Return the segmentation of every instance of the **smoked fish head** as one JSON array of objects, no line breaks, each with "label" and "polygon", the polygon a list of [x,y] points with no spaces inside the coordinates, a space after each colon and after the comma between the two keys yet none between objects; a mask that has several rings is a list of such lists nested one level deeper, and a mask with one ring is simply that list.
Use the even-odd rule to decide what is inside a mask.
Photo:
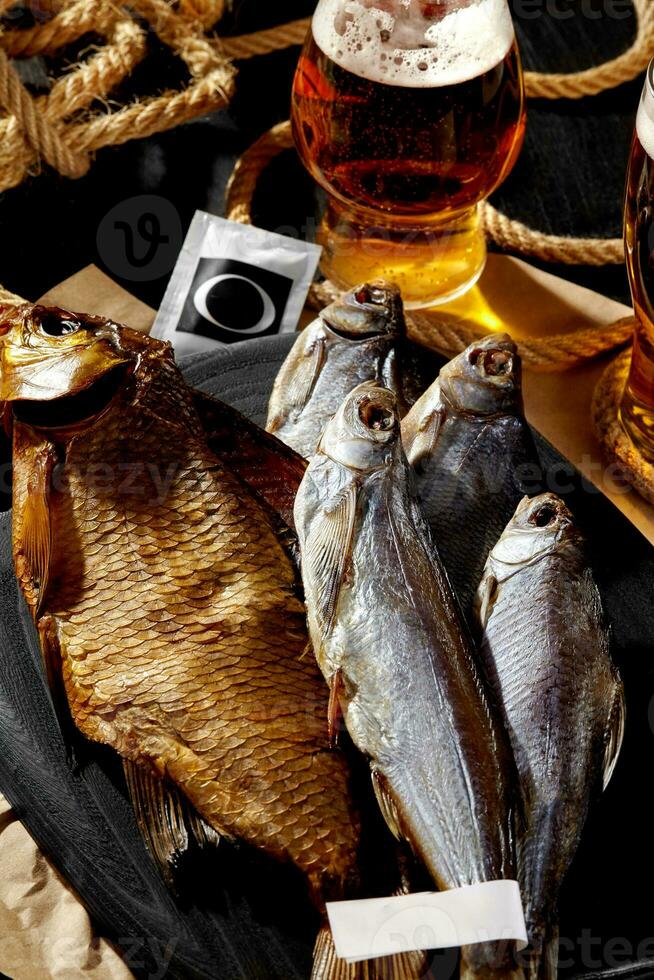
[{"label": "smoked fish head", "polygon": [[[149,360],[173,360],[172,349],[169,345],[100,317],[74,313],[58,308],[25,305],[7,312],[0,320],[0,402],[16,406],[16,416],[39,428],[50,428],[94,421],[104,412],[138,366]],[[42,405],[49,402],[47,410]]]}]

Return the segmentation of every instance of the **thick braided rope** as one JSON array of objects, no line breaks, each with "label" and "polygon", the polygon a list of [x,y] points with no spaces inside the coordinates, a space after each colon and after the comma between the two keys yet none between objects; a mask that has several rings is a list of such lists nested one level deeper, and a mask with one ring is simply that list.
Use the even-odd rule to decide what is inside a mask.
[{"label": "thick braided rope", "polygon": [[[204,36],[200,21],[191,21],[177,13],[170,0],[131,0],[130,9],[144,18],[163,41],[186,62],[194,82],[181,92],[166,92],[144,101],[133,103],[116,112],[99,113],[77,120],[72,118],[94,102],[107,99],[111,91],[133,70],[146,54],[146,36],[138,23],[111,0],[78,0],[58,12],[50,21],[26,31],[9,31],[0,36],[0,104],[9,114],[0,120],[0,190],[18,185],[44,159],[65,176],[78,177],[89,171],[94,150],[160,132],[227,105],[234,91],[235,71],[219,47]],[[4,52],[23,56],[54,51],[91,29],[105,34],[109,42],[86,62],[56,81],[49,95],[33,100]],[[207,0],[195,0],[206,7]]]},{"label": "thick braided rope", "polygon": [[208,43],[202,32],[201,21],[192,22],[176,13],[167,0],[132,0],[131,6],[147,20],[162,42],[186,62],[193,76],[197,78],[222,66],[225,60],[222,54]]},{"label": "thick braided rope", "polygon": [[[632,339],[636,322],[634,317],[628,317],[601,328],[586,328],[537,340],[523,339],[518,344],[520,354],[525,365],[530,370],[541,373],[555,373],[570,369],[628,344]],[[455,356],[488,332],[447,313],[435,311],[431,312],[408,312],[407,321],[410,335],[419,343],[449,357]],[[341,293],[330,281],[312,284],[309,296],[309,305],[319,311],[337,298]]]},{"label": "thick braided rope", "polygon": [[[88,170],[94,150],[161,131],[227,104],[232,94],[234,77],[226,58],[244,58],[301,43],[310,23],[307,19],[242,37],[209,44],[201,29],[217,20],[225,10],[226,0],[179,0],[176,12],[170,0],[136,0],[130,5],[148,21],[164,42],[186,61],[196,83],[184,92],[171,92],[106,115],[98,115],[67,126],[65,121],[98,98],[105,98],[114,86],[133,69],[145,52],[144,40],[120,8],[102,0],[67,3],[63,0],[49,0],[54,17],[31,29],[5,32],[0,41],[7,56],[24,56],[53,52],[91,29],[108,34],[110,42],[100,54],[55,85],[50,97],[33,100],[0,49],[0,101],[11,115],[0,123],[0,188],[16,186],[41,157],[67,176],[80,176]],[[609,63],[571,75],[527,74],[527,93],[533,97],[555,98],[591,95],[637,76],[654,52],[654,1],[633,0],[638,19],[638,35],[631,49]],[[495,211],[490,205],[484,205],[483,216],[486,232],[501,247],[549,261],[600,265],[624,260],[621,240],[575,239],[539,233]],[[0,0],[5,11],[13,5],[9,0]]]},{"label": "thick braided rope", "polygon": [[251,207],[254,194],[259,178],[268,165],[279,153],[292,148],[294,144],[290,122],[286,121],[274,127],[257,140],[239,159],[231,176],[226,189],[226,215],[232,220],[247,224],[252,223]]},{"label": "thick braided rope", "polygon": [[[244,58],[300,43],[310,23],[305,19],[239,38],[226,39],[220,47],[208,44],[200,29],[214,23],[223,14],[227,0],[178,0],[176,12],[170,0],[135,0],[133,6],[186,62],[200,86],[198,92],[166,93],[137,109],[132,106],[110,116],[111,123],[97,117],[91,131],[82,134],[85,152],[54,122],[66,118],[97,97],[82,95],[85,85],[93,92],[95,81],[104,96],[134,65],[135,42],[126,29],[113,35],[111,55],[90,70],[78,69],[80,79],[57,89],[57,105],[49,112],[32,100],[6,58],[0,56],[0,101],[19,125],[10,120],[3,126],[4,145],[0,152],[0,187],[16,186],[31,166],[25,143],[34,151],[33,166],[40,156],[67,176],[81,176],[91,164],[88,150],[107,145],[129,139],[129,127],[134,127],[133,137],[145,136],[225,104],[230,95],[233,78],[225,57]],[[631,49],[609,63],[572,75],[527,74],[527,86],[530,96],[553,98],[593,94],[637,76],[654,50],[654,5],[651,0],[633,0],[638,17],[638,35]],[[53,53],[91,29],[109,34],[123,12],[109,2],[81,0],[67,4],[62,0],[49,0],[53,18],[30,29],[5,32],[0,41],[8,57]],[[582,254],[595,265],[622,259],[619,241],[579,241],[543,236],[486,208],[484,217],[489,235],[505,247],[557,261],[577,262]],[[14,5],[8,0],[1,0],[3,11]],[[72,94],[68,113],[65,102],[68,92]],[[159,127],[153,124],[157,113],[162,121]],[[173,103],[166,109],[164,99]]]},{"label": "thick braided rope", "polygon": [[[117,18],[118,13],[115,7],[95,0],[91,3],[86,0],[78,0],[64,7],[51,19],[28,29],[5,31],[1,38],[1,44],[8,56],[12,58],[26,58],[38,55],[52,54],[90,32],[105,33]],[[15,5],[14,1],[7,4],[8,8]]]},{"label": "thick braided rope", "polygon": [[638,77],[647,67],[654,54],[654,3],[650,0],[632,0],[638,21],[636,40],[630,48],[614,59],[597,66],[579,72],[563,74],[547,74],[531,72],[526,73],[526,85],[528,97],[550,99],[578,99],[583,97],[594,96]]},{"label": "thick braided rope", "polygon": [[[518,346],[523,362],[528,369],[542,373],[549,373],[565,371],[626,345],[632,340],[636,323],[634,317],[627,317],[615,323],[601,328],[586,328],[563,334],[550,335],[546,338],[535,340],[526,338],[519,341]],[[450,319],[436,313],[410,313],[407,318],[410,332],[417,341],[448,356],[455,356],[488,332]]]},{"label": "thick braided rope", "polygon": [[[632,316],[604,328],[587,328],[538,340],[524,339],[519,346],[524,362],[532,371],[553,372],[566,370],[627,344],[633,336],[635,322]],[[278,154],[294,146],[290,124],[286,122],[276,126],[253,144],[237,163],[227,188],[226,211],[228,219],[245,224],[252,223],[252,202],[260,174]],[[417,341],[448,356],[457,354],[483,335],[480,329],[447,314],[436,312],[421,313],[413,312],[407,318],[411,334]],[[337,288],[328,281],[311,286],[309,304],[319,310],[332,301],[338,294]]]},{"label": "thick braided rope", "polygon": [[[91,101],[105,98],[114,86],[142,60],[146,47],[145,33],[136,22],[129,19],[119,21],[110,30],[110,43],[106,45],[76,71],[63,76],[54,84],[49,96],[37,99],[36,104],[46,121],[53,127],[60,123],[67,114],[85,109]],[[35,152],[28,142],[14,115],[0,122],[0,172],[3,176],[4,186],[13,186],[20,183],[25,173],[35,160]],[[80,157],[88,167],[91,162],[90,156]]]},{"label": "thick braided rope", "polygon": [[180,13],[188,19],[199,22],[206,29],[210,28],[220,20],[228,4],[228,0],[179,0],[178,7]]},{"label": "thick braided rope", "polygon": [[88,169],[89,161],[77,152],[73,151],[50,124],[44,114],[38,111],[36,104],[24,86],[4,51],[0,47],[0,102],[14,118],[21,120],[22,129],[27,140],[37,153],[64,176],[75,178],[82,176]]},{"label": "thick braided rope", "polygon": [[[106,97],[115,85],[136,66],[145,54],[146,42],[144,31],[131,19],[123,19],[109,26],[109,42],[76,71],[63,76],[55,82],[49,96],[33,100],[23,88],[24,94],[51,138],[60,142],[58,132],[65,117],[85,108],[94,100]],[[0,173],[4,186],[14,186],[21,182],[26,172],[41,156],[48,159],[38,139],[39,135],[30,140],[24,126],[19,125],[17,115],[13,114],[0,122]],[[77,177],[86,172],[91,165],[91,157],[76,148]],[[110,13],[115,18],[115,12],[107,3],[97,3],[95,9],[99,22]]]},{"label": "thick braided rope", "polygon": [[237,59],[246,59],[256,56],[268,54],[291,46],[303,44],[311,24],[311,18],[306,18],[273,27],[269,29],[250,34],[223,39],[223,48],[230,58]]},{"label": "thick braided rope", "polygon": [[548,234],[534,230],[520,222],[504,215],[487,202],[482,205],[482,220],[487,237],[503,249],[538,258],[544,261],[559,264],[601,266],[609,264],[621,264],[624,260],[624,239],[578,238]]},{"label": "thick braided rope", "polygon": [[40,109],[53,121],[62,120],[86,108],[95,100],[105,99],[110,93],[140,62],[146,54],[147,44],[145,31],[131,18],[119,21],[108,29],[108,43],[75,71],[64,75],[55,82],[48,96],[39,101]]},{"label": "thick braided rope", "polygon": [[136,134],[141,138],[168,130],[228,104],[231,78],[218,68],[185,92],[168,92],[145,103],[136,103],[112,115],[96,115],[87,122],[72,126],[70,130],[71,138],[83,151],[95,151],[107,146],[119,145],[134,139]]}]

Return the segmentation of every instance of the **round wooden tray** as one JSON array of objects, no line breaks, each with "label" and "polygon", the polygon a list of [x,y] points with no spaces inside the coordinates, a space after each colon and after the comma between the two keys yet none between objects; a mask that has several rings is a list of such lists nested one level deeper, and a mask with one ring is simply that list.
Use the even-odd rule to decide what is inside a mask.
[{"label": "round wooden tray", "polygon": [[623,474],[643,498],[654,504],[654,465],[645,459],[628,437],[619,419],[620,404],[628,377],[631,363],[631,351],[625,351],[608,365],[595,390],[592,407],[592,417],[593,429],[606,457],[609,461],[618,463]]}]

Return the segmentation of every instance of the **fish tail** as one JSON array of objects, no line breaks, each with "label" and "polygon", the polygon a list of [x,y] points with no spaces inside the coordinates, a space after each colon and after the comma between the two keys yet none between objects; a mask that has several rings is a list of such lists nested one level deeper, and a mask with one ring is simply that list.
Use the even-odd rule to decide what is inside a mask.
[{"label": "fish tail", "polygon": [[526,971],[518,960],[514,942],[493,942],[462,948],[460,974],[461,980],[526,980]]},{"label": "fish tail", "polygon": [[559,931],[558,926],[553,926],[546,934],[537,947],[533,946],[524,951],[526,966],[525,971],[527,980],[556,980],[558,972],[559,950]]},{"label": "fish tail", "polygon": [[311,980],[425,980],[430,977],[428,961],[424,953],[404,953],[373,960],[350,964],[337,956],[331,932],[328,926],[324,925],[319,932],[314,951],[314,960]]}]

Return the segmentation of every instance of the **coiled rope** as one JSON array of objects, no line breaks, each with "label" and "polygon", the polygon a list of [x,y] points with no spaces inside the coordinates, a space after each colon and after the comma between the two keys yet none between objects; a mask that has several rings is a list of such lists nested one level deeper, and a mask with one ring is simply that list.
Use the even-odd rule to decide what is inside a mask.
[{"label": "coiled rope", "polygon": [[[13,29],[0,34],[0,107],[6,114],[0,118],[0,191],[17,186],[45,162],[64,176],[77,179],[89,171],[95,150],[160,132],[227,105],[234,93],[236,72],[217,42],[205,36],[202,19],[195,19],[199,9],[219,17],[225,1],[185,0],[179,8],[170,0],[130,0],[129,8],[117,5],[111,0],[64,0],[51,6],[52,18],[25,30]],[[170,91],[108,111],[108,97],[145,57],[147,50],[146,35],[140,21],[145,20],[152,31],[186,64],[192,81],[182,91]],[[91,32],[102,36],[106,43],[87,60],[58,78],[47,96],[34,97],[24,85],[11,59],[58,54],[63,48]],[[4,13],[16,4],[1,0]]]}]

